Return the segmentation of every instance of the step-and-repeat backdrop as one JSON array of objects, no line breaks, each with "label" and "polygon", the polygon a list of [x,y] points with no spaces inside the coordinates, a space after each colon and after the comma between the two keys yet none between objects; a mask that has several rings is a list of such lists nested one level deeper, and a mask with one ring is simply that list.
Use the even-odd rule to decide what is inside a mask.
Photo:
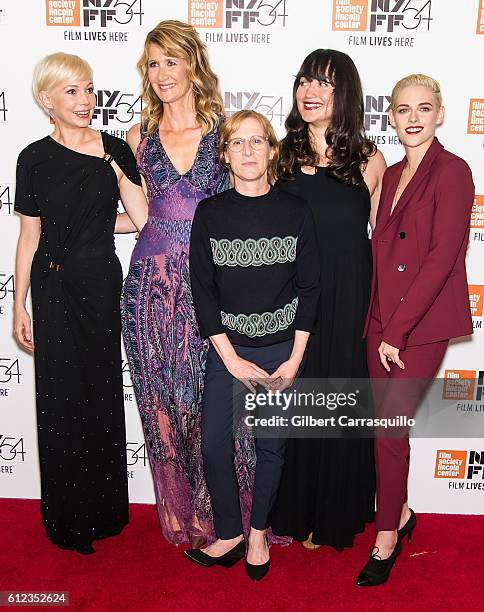
[{"label": "step-and-repeat backdrop", "polygon": [[[44,55],[60,50],[81,55],[94,67],[97,104],[92,126],[123,138],[131,125],[138,122],[142,105],[139,78],[135,66],[142,51],[145,34],[162,19],[186,20],[195,26],[208,47],[212,65],[219,76],[227,114],[243,108],[252,108],[267,115],[281,136],[284,132],[284,119],[290,106],[293,79],[304,57],[315,48],[328,47],[343,51],[352,56],[362,76],[365,98],[365,127],[390,164],[402,158],[404,152],[388,121],[389,94],[396,80],[412,72],[425,72],[441,81],[447,119],[437,134],[447,148],[466,159],[473,171],[477,194],[484,194],[484,84],[482,78],[484,31],[484,0],[241,0],[0,0],[0,495],[4,497],[37,498],[40,492],[36,439],[33,357],[18,348],[11,335],[15,250],[20,221],[13,211],[16,158],[21,148],[51,132],[48,118],[38,109],[31,95],[31,77],[35,63]],[[413,507],[420,512],[481,513],[484,507],[484,440],[477,438],[413,439],[410,492]],[[441,369],[442,393],[456,419],[465,419],[475,432],[484,421],[484,334],[482,330],[484,291],[484,195],[477,195],[473,212],[468,255],[469,296],[474,320],[474,336],[452,343]],[[125,358],[123,371],[127,427],[128,472],[131,501],[154,502],[153,487],[128,367]],[[134,242],[133,236],[117,237],[117,250],[125,270]]]}]

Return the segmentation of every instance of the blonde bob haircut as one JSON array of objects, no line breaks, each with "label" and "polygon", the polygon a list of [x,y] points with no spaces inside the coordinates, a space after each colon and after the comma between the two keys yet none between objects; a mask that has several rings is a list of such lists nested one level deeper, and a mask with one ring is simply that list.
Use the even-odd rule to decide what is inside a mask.
[{"label": "blonde bob haircut", "polygon": [[201,40],[197,32],[191,25],[175,20],[166,20],[159,23],[146,37],[143,53],[137,64],[138,69],[142,78],[142,96],[146,104],[141,116],[141,121],[148,134],[152,133],[158,126],[163,114],[163,104],[151,87],[148,76],[149,45],[157,45],[164,54],[171,57],[183,59],[187,62],[187,75],[192,84],[195,101],[196,118],[204,135],[213,130],[224,113],[224,106],[218,87],[218,78],[210,67],[206,47]]},{"label": "blonde bob haircut", "polygon": [[423,86],[429,88],[435,95],[437,102],[437,111],[442,105],[442,97],[439,83],[433,78],[424,74],[412,74],[403,78],[397,82],[392,91],[390,108],[394,110],[396,106],[396,101],[401,90],[409,86]]},{"label": "blonde bob haircut", "polygon": [[278,178],[277,171],[279,156],[279,143],[274,130],[269,120],[263,115],[253,110],[245,109],[246,110],[237,111],[226,120],[223,125],[220,132],[220,143],[219,156],[222,163],[229,168],[225,160],[225,153],[228,147],[228,143],[243,121],[250,118],[256,119],[261,125],[263,136],[267,138],[268,143],[272,150],[273,156],[268,165],[268,179],[269,183],[274,184]]},{"label": "blonde bob haircut", "polygon": [[54,88],[62,83],[85,77],[92,80],[93,74],[91,66],[83,59],[76,55],[60,52],[56,52],[45,57],[37,64],[34,70],[33,81],[32,86],[34,95],[37,101],[42,105],[39,98],[39,93],[42,91],[51,92]]}]

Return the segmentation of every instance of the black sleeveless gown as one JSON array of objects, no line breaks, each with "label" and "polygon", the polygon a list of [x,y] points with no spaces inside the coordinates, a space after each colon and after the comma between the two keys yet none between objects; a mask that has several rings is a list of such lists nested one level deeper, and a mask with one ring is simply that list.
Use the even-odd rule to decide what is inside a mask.
[{"label": "black sleeveless gown", "polygon": [[[329,176],[325,168],[320,167],[313,176],[298,171],[294,181],[279,181],[279,186],[306,199],[312,210],[316,225],[321,257],[321,295],[320,316],[315,333],[310,338],[306,354],[307,361],[303,376],[309,378],[368,378],[365,342],[362,337],[369,300],[372,268],[371,251],[367,228],[370,211],[370,198],[368,189],[358,190],[338,182]],[[311,532],[313,544],[326,544],[338,549],[352,546],[355,534],[364,530],[365,523],[374,520],[375,484],[373,439],[289,439],[282,479],[271,522],[272,529],[277,534],[289,535],[300,541],[306,540]]]},{"label": "black sleeveless gown", "polygon": [[[93,540],[118,533],[128,521],[128,500],[125,429],[121,364],[120,296],[122,281],[121,265],[115,253],[113,234],[119,196],[118,181],[109,159],[79,153],[65,147],[49,136],[26,147],[18,158],[15,210],[24,215],[41,218],[41,236],[31,267],[31,285],[35,355],[36,398],[41,487],[41,514],[48,538],[60,547],[91,553]],[[103,132],[102,136],[105,153],[112,156],[131,182],[141,184],[132,153],[124,141]]]}]

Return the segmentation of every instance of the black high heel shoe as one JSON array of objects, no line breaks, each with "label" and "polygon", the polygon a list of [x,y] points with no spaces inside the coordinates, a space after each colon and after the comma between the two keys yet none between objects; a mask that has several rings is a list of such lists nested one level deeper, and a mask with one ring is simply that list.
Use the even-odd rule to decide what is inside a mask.
[{"label": "black high heel shoe", "polygon": [[395,561],[402,549],[402,543],[400,538],[398,538],[394,549],[392,553],[388,558],[383,560],[377,558],[379,550],[378,547],[374,547],[371,552],[370,557],[368,561],[358,577],[356,583],[357,586],[376,586],[384,583],[387,581]]},{"label": "black high heel shoe", "polygon": [[230,568],[231,567],[245,556],[246,547],[244,538],[238,544],[223,555],[216,557],[211,556],[198,549],[193,549],[185,550],[184,553],[190,560],[205,567],[210,567],[215,565],[219,565],[226,568]]},{"label": "black high heel shoe", "polygon": [[399,529],[397,531],[398,538],[401,540],[407,535],[408,539],[408,542],[410,542],[412,537],[412,533],[416,525],[417,521],[416,516],[413,510],[409,509],[411,514],[409,518],[405,524]]},{"label": "black high heel shoe", "polygon": [[[260,581],[268,572],[270,568],[270,559],[263,564],[259,565],[255,565],[250,563],[246,561],[245,564],[245,570],[248,576],[254,581]],[[265,536],[266,544],[269,549],[269,546],[267,536]]]}]

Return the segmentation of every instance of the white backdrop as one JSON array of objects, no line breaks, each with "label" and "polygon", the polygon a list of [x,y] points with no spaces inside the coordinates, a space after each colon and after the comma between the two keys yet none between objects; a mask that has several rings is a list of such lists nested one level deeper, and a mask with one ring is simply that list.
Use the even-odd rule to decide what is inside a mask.
[{"label": "white backdrop", "polygon": [[[34,498],[40,494],[36,443],[33,358],[18,348],[11,336],[14,258],[19,222],[13,208],[16,157],[24,146],[52,131],[47,118],[35,104],[30,90],[33,66],[44,55],[60,50],[81,55],[93,65],[98,106],[92,126],[123,138],[131,125],[140,119],[139,78],[135,68],[147,31],[164,18],[191,21],[208,45],[212,66],[219,75],[227,113],[243,108],[253,108],[268,115],[281,136],[285,115],[290,107],[293,78],[305,56],[315,48],[329,47],[350,53],[360,72],[364,87],[367,130],[391,165],[403,156],[403,150],[387,120],[388,97],[395,81],[412,72],[426,72],[441,82],[447,117],[437,136],[447,148],[466,159],[473,171],[477,194],[484,194],[483,144],[484,126],[484,86],[482,79],[484,28],[484,0],[222,0],[23,0],[0,0],[0,469],[0,496]],[[482,439],[413,440],[410,492],[413,507],[420,512],[482,513],[484,506],[484,443]],[[447,409],[477,428],[483,426],[484,342],[482,323],[484,292],[484,195],[476,196],[467,262],[475,332],[473,338],[452,343],[439,374],[459,389]],[[153,488],[126,361],[124,374],[130,494],[131,501],[153,502]],[[132,236],[117,237],[118,253],[125,271],[134,241]]]}]

